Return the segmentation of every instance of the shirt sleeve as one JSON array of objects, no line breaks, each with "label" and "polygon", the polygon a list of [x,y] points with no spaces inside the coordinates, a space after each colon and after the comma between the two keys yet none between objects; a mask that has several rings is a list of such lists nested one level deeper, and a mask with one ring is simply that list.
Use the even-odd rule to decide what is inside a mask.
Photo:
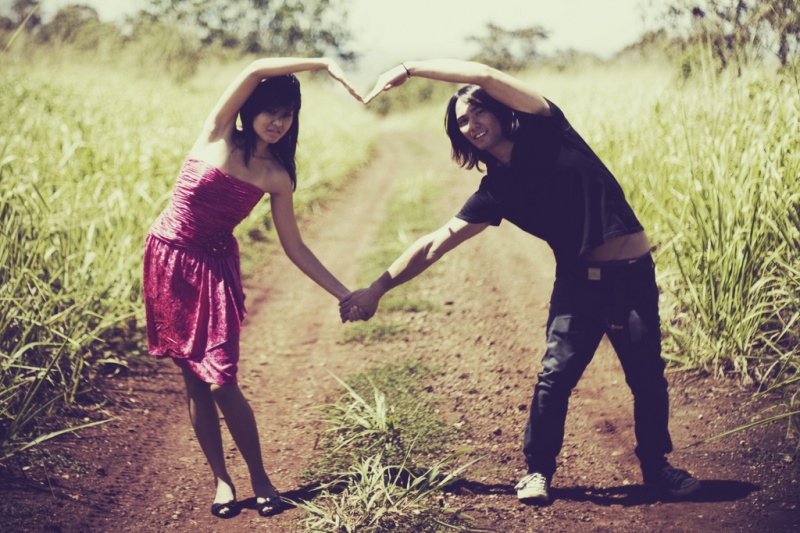
[{"label": "shirt sleeve", "polygon": [[540,152],[552,152],[559,145],[563,133],[571,128],[562,111],[555,103],[547,99],[552,115],[546,116],[515,111],[515,115],[518,122],[518,127],[514,137],[515,142],[521,142]]},{"label": "shirt sleeve", "polygon": [[499,202],[490,195],[482,186],[466,202],[456,217],[468,223],[475,224],[483,224],[487,223],[494,226],[498,226],[502,220]]}]

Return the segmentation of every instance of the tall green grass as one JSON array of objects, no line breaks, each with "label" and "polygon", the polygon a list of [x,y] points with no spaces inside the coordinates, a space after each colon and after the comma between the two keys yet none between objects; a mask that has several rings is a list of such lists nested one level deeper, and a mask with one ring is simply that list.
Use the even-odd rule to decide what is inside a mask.
[{"label": "tall green grass", "polygon": [[[9,455],[42,435],[41,424],[61,406],[72,403],[80,393],[91,386],[91,377],[106,365],[125,365],[127,357],[142,351],[137,339],[142,332],[141,261],[143,239],[153,219],[168,200],[174,178],[207,113],[230,78],[205,71],[204,78],[178,86],[167,81],[129,77],[122,71],[95,70],[85,64],[71,68],[7,67],[0,80],[0,247],[0,457]],[[304,104],[299,154],[298,212],[306,213],[368,158],[372,139],[368,126],[374,119],[334,92],[304,81]],[[245,250],[249,241],[269,240],[269,203],[264,200],[236,232]]]},{"label": "tall green grass", "polygon": [[709,77],[671,86],[656,102],[640,112],[642,127],[634,127],[624,143],[632,150],[611,159],[613,163],[622,159],[622,174],[636,177],[629,181],[634,200],[642,205],[654,228],[664,272],[665,285],[669,290],[665,325],[671,341],[669,357],[685,365],[705,367],[720,375],[730,373],[768,385],[778,378],[781,367],[798,365],[798,318],[800,314],[800,287],[797,275],[800,259],[800,160],[797,154],[800,135],[798,87],[790,80],[769,72],[753,71],[742,77]]},{"label": "tall green grass", "polygon": [[[667,331],[672,342],[671,358],[685,365],[706,367],[718,375],[731,374],[780,394],[776,410],[764,420],[783,418],[786,411],[798,414],[797,377],[800,366],[800,155],[800,96],[795,80],[764,71],[751,71],[740,77],[716,77],[690,81],[654,108],[651,115],[656,123],[648,149],[653,150],[644,163],[659,170],[647,175],[647,185],[661,226],[671,233],[663,239],[669,259],[668,285],[671,289]],[[799,430],[798,418],[789,416],[789,424]]]}]

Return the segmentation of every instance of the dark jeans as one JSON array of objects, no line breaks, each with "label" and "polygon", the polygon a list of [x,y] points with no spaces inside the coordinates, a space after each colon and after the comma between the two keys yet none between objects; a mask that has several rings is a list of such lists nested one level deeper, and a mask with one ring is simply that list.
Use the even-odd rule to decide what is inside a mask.
[{"label": "dark jeans", "polygon": [[649,254],[634,262],[620,261],[583,266],[573,271],[557,275],[551,299],[547,331],[547,348],[532,401],[523,448],[530,472],[539,472],[550,478],[556,470],[556,458],[562,447],[569,397],[595,352],[604,334],[608,337],[618,356],[634,398],[635,433],[637,441],[636,454],[643,468],[654,468],[664,463],[664,455],[673,449],[668,430],[669,411],[667,385],[664,375],[665,364],[661,357],[660,324],[658,309],[658,293],[653,262]]}]

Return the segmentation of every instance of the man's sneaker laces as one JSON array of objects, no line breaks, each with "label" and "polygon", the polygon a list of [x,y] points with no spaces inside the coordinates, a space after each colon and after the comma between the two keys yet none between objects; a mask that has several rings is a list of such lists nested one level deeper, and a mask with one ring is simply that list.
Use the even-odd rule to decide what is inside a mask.
[{"label": "man's sneaker laces", "polygon": [[549,483],[546,477],[542,473],[534,472],[526,475],[519,481],[515,487],[518,499],[523,500],[533,499],[532,500],[549,501]]}]

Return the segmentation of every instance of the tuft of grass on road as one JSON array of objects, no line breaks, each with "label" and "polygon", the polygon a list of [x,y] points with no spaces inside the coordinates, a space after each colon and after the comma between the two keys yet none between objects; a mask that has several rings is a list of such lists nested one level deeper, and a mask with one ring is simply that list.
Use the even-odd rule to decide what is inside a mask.
[{"label": "tuft of grass on road", "polygon": [[441,420],[436,411],[437,407],[435,398],[425,384],[425,379],[439,371],[431,365],[418,360],[408,359],[401,362],[380,366],[351,375],[346,382],[335,377],[345,390],[335,402],[318,407],[326,418],[328,428],[321,437],[320,444],[325,453],[303,477],[326,479],[329,474],[343,470],[380,451],[388,461],[397,463],[405,461],[412,466],[418,460],[440,452],[455,439],[458,431]]},{"label": "tuft of grass on road", "polygon": [[[396,465],[387,465],[382,454],[378,453],[353,466],[340,478],[322,488],[320,494],[312,500],[295,502],[296,506],[308,511],[308,515],[302,522],[306,533],[327,531],[369,533],[407,532],[434,533],[445,531],[489,531],[470,527],[472,519],[458,508],[450,505],[443,490],[461,479],[461,474],[469,468],[475,461],[457,464],[464,452],[457,452],[439,461],[423,472],[415,473],[406,469],[404,464]],[[347,479],[359,481],[347,484]]]},{"label": "tuft of grass on road", "polygon": [[335,377],[345,391],[334,402],[318,407],[325,416],[327,428],[318,441],[324,452],[303,474],[304,479],[323,481],[314,499],[295,503],[309,513],[303,522],[306,531],[440,531],[444,523],[457,530],[468,530],[468,517],[446,504],[442,490],[458,480],[478,459],[465,460],[469,450],[461,450],[437,459],[458,436],[458,430],[442,421],[437,414],[436,401],[424,384],[425,378],[439,371],[427,363],[410,359],[403,362],[381,366],[351,376],[348,382]]}]

